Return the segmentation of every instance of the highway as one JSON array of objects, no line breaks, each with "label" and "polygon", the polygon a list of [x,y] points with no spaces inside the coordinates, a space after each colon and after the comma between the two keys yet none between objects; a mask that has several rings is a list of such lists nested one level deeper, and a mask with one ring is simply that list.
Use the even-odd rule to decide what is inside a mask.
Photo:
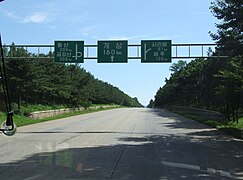
[{"label": "highway", "polygon": [[243,142],[229,137],[215,129],[206,126],[165,110],[140,108],[121,108],[66,118],[22,127],[18,128],[17,132],[14,136],[8,137],[0,135],[0,179],[23,179],[27,180],[42,179],[129,179],[135,180],[150,179],[154,180],[161,179],[243,179]]}]

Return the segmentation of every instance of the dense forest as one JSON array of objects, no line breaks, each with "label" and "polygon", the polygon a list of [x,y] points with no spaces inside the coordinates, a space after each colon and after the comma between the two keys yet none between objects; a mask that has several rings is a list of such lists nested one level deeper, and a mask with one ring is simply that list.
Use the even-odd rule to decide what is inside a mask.
[{"label": "dense forest", "polygon": [[[114,104],[132,107],[139,107],[143,106],[139,103],[137,98],[132,98],[116,87],[112,86],[112,85],[97,79],[91,74],[76,64],[55,63],[49,58],[43,58],[50,56],[47,54],[41,54],[40,56],[44,59],[30,59],[37,55],[30,52],[28,52],[23,48],[13,47],[11,51],[12,55],[14,58],[6,58],[6,66],[10,92],[12,102],[16,103],[19,109],[22,105],[27,106],[30,104],[57,105],[64,105],[68,107],[78,107],[80,106],[87,107],[93,104]],[[4,57],[10,57],[10,52],[6,47],[4,50]],[[0,107],[4,108],[4,101],[1,100],[1,106]],[[24,57],[26,56],[29,58],[23,59],[17,58],[18,57]],[[4,97],[1,94],[1,99]]]},{"label": "dense forest", "polygon": [[[170,69],[172,73],[170,78],[165,80],[165,85],[158,90],[155,96],[155,101],[151,100],[149,106],[154,106],[161,107],[171,105],[193,106],[208,109],[218,110],[224,114],[226,120],[230,121],[232,120],[237,122],[241,113],[242,116],[243,104],[243,0],[217,0],[212,3],[210,9],[215,17],[220,20],[220,24],[216,24],[217,29],[217,33],[210,33],[211,37],[217,44],[215,51],[208,50],[208,54],[212,57],[205,59],[197,59],[188,63],[184,61],[178,61],[177,63],[173,63]],[[229,57],[227,58],[213,58],[213,56],[217,56],[222,55]]]}]

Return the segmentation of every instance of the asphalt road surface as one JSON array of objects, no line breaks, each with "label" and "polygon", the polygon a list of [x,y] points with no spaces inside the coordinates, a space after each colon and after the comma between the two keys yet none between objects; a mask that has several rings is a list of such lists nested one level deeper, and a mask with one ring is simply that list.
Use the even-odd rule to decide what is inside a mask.
[{"label": "asphalt road surface", "polygon": [[243,142],[224,135],[218,131],[165,110],[136,108],[125,108],[99,112],[52,121],[18,128],[16,135],[10,137],[0,136],[0,179],[6,180],[15,179],[17,180],[22,179],[28,180],[41,179],[127,179],[137,180],[148,179],[154,180],[161,179],[243,179]]}]

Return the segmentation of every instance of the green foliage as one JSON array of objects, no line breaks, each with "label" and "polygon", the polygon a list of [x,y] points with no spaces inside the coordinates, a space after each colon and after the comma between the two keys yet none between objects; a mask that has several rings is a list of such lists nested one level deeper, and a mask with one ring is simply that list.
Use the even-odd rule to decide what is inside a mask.
[{"label": "green foliage", "polygon": [[202,93],[201,91],[204,79],[204,73],[203,68],[205,65],[206,61],[203,59],[198,59],[194,61],[192,61],[178,71],[176,71],[172,74],[170,80],[166,79],[166,83],[164,87],[160,88],[156,94],[155,99],[155,106],[174,105],[182,105],[180,104],[187,105],[192,103],[196,103],[200,104],[201,103],[200,98],[202,97]]},{"label": "green foliage", "polygon": [[242,26],[243,20],[243,5],[242,7],[243,1],[241,0],[215,0],[211,5],[210,9],[215,17],[220,20],[220,23],[216,24],[217,29],[218,27],[217,33],[213,34],[212,32],[211,34],[212,38],[219,44],[216,53],[219,53],[233,57],[241,55],[243,55],[243,24]]},{"label": "green foliage", "polygon": [[227,124],[225,124],[225,122],[220,120],[216,121],[217,120],[212,120],[205,118],[205,117],[198,114],[199,115],[192,115],[190,112],[174,106],[169,106],[165,108],[167,109],[178,114],[204,124],[211,127],[216,128],[236,138],[243,139],[243,118],[239,119],[239,123],[234,122],[232,121]]},{"label": "green foliage", "polygon": [[237,123],[233,121],[229,122],[227,125],[223,124],[218,125],[217,128],[221,130],[222,131],[226,132],[226,133],[231,135],[237,138],[242,138],[243,140],[243,118],[240,118],[238,122],[239,123]]},{"label": "green foliage", "polygon": [[170,78],[166,80],[166,84],[158,90],[155,96],[155,106],[160,107],[171,105],[177,105],[198,107],[220,111],[225,115],[225,119],[229,122],[232,120],[237,122],[239,118],[239,113],[243,108],[243,62],[242,64],[243,58],[241,57],[236,57],[229,60],[227,59],[216,59],[210,58],[206,60],[204,59],[197,59],[189,63],[182,69],[178,72],[173,73]]},{"label": "green foliage", "polygon": [[223,124],[217,121],[211,120],[207,120],[203,123],[211,127],[216,128],[222,125]]},{"label": "green foliage", "polygon": [[154,106],[154,100],[153,102],[152,98],[147,106],[147,108],[153,108]]},{"label": "green foliage", "polygon": [[177,63],[173,63],[171,67],[170,66],[170,71],[172,71],[174,73],[178,73],[179,72],[186,66],[187,62],[185,61],[181,61],[180,59]]},{"label": "green foliage", "polygon": [[212,38],[218,43],[215,52],[209,50],[208,54],[213,56],[222,55],[228,56],[228,58],[219,58],[197,59],[186,64],[181,61],[172,65],[170,69],[173,72],[170,79],[166,79],[166,84],[157,91],[155,98],[155,106],[177,105],[190,106],[216,110],[222,112],[228,122],[232,121],[238,123],[240,113],[243,109],[243,25],[243,4],[242,0],[215,0],[210,7],[213,15],[219,19],[220,23],[215,26],[219,29],[215,34],[211,33]]},{"label": "green foliage", "polygon": [[238,124],[236,124],[237,127],[243,129],[243,116],[241,119],[240,117]]}]

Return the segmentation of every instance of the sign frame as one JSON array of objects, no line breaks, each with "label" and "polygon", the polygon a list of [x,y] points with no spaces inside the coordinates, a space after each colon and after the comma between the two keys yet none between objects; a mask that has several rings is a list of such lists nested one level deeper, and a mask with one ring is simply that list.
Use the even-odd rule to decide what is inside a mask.
[{"label": "sign frame", "polygon": [[141,40],[141,63],[171,63],[172,61],[172,41],[170,40]]},{"label": "sign frame", "polygon": [[55,56],[54,61],[58,63],[84,63],[84,41],[68,41],[63,40],[59,41],[55,41],[54,44],[54,48]]},{"label": "sign frame", "polygon": [[102,40],[97,42],[97,62],[100,63],[128,63],[128,40]]}]

